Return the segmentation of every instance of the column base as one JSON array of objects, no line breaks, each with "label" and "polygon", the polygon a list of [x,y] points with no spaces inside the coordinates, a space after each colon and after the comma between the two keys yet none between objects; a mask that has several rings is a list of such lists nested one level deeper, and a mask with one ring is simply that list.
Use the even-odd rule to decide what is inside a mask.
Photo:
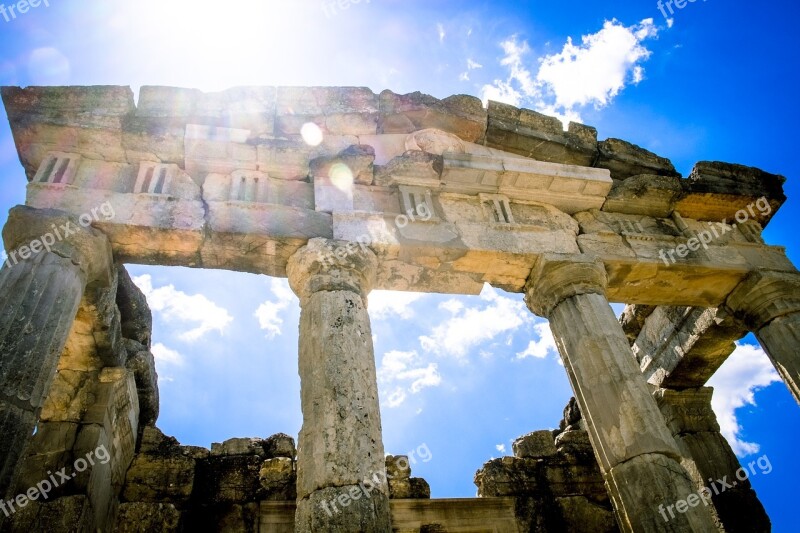
[{"label": "column base", "polygon": [[[652,532],[717,532],[706,506],[712,504],[709,496],[706,504],[700,497],[692,481],[677,461],[660,454],[644,454],[614,467],[605,474],[606,484],[617,512],[620,530],[639,533]],[[635,502],[635,506],[625,506],[631,502]]]},{"label": "column base", "polygon": [[361,484],[341,487],[331,487],[315,491],[309,496],[298,501],[295,519],[295,533],[318,533],[325,532],[348,533],[391,533],[391,525],[389,499],[387,495],[368,485]]}]

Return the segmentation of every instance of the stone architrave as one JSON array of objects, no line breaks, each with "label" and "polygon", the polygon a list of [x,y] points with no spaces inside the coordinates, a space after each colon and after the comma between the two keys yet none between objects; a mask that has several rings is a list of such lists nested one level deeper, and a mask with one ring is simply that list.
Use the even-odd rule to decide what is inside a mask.
[{"label": "stone architrave", "polygon": [[111,245],[102,233],[89,227],[82,227],[77,219],[62,212],[18,206],[12,209],[2,234],[10,259],[0,272],[0,496],[4,495],[12,483],[24,448],[34,432],[42,406],[55,375],[59,358],[63,350],[87,284],[109,285],[112,275]]},{"label": "stone architrave", "polygon": [[680,464],[680,452],[633,357],[626,337],[605,296],[607,277],[604,265],[593,258],[546,256],[537,261],[526,288],[526,303],[532,312],[549,320],[552,331],[586,424],[596,457],[603,473],[622,530],[631,532],[682,531],[716,531],[710,515],[703,507],[688,508],[685,513],[674,512],[665,519],[660,512],[661,507],[666,510],[695,491],[690,477]]},{"label": "stone architrave", "polygon": [[796,271],[790,272],[758,271],[752,274],[733,291],[727,301],[727,305],[734,315],[743,320],[750,331],[754,332],[756,336],[797,402],[800,403],[800,353],[797,348],[800,344],[800,274]]},{"label": "stone architrave", "polygon": [[378,261],[372,251],[357,246],[339,247],[334,254],[328,240],[313,239],[289,260],[287,271],[291,287],[300,298],[301,306],[299,354],[303,424],[299,437],[296,532],[355,531],[386,533],[390,531],[389,491],[387,486],[375,364],[370,323],[367,311],[367,297],[374,283]]}]

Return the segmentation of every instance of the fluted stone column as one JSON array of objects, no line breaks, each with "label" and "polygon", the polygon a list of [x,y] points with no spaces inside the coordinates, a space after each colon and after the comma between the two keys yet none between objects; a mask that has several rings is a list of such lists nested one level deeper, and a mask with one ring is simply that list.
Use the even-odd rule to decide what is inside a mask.
[{"label": "fluted stone column", "polygon": [[784,272],[762,271],[753,273],[732,292],[727,301],[727,305],[734,315],[743,320],[748,329],[754,333],[797,402],[800,403],[800,272]]},{"label": "fluted stone column", "polygon": [[[657,403],[684,457],[682,463],[695,482],[695,488],[704,496],[704,502],[710,502],[709,507],[715,520],[720,525],[720,529],[730,533],[739,532],[770,531],[771,524],[766,512],[747,478],[743,479],[737,475],[741,466],[727,440],[721,435],[719,425],[711,404],[713,388],[703,387],[683,390],[659,389],[655,394]],[[732,485],[721,491],[719,480],[724,480]]]},{"label": "fluted stone column", "polygon": [[561,258],[555,256],[541,258],[536,264],[526,287],[526,303],[534,313],[548,320],[586,424],[592,444],[612,499],[621,530],[630,532],[695,531],[715,531],[710,514],[702,506],[688,508],[682,513],[675,510],[675,504],[696,491],[688,474],[680,464],[680,452],[633,357],[626,337],[605,296],[607,280],[604,266],[590,258]]},{"label": "fluted stone column", "polygon": [[20,457],[36,426],[42,405],[55,375],[58,364],[87,283],[109,283],[111,276],[111,249],[107,238],[97,230],[81,227],[78,221],[59,211],[40,210],[19,206],[12,209],[2,236],[11,260],[0,271],[0,496],[5,495],[14,477]]},{"label": "fluted stone column", "polygon": [[347,254],[331,255],[324,239],[313,239],[292,257],[287,267],[290,285],[301,301],[299,356],[303,425],[299,436],[296,527],[296,532],[391,532],[388,490],[386,478],[375,364],[370,323],[367,311],[367,296],[374,282],[377,260],[371,251],[350,247]]}]

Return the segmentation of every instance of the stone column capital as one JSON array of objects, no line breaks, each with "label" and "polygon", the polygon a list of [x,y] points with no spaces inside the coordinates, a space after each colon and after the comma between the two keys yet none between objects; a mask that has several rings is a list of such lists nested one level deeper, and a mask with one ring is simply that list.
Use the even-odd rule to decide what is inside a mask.
[{"label": "stone column capital", "polygon": [[2,231],[5,247],[8,254],[7,265],[12,267],[42,252],[49,252],[70,260],[86,275],[87,284],[95,284],[102,287],[110,286],[114,278],[113,254],[110,243],[106,235],[93,227],[82,225],[78,218],[63,211],[51,209],[37,209],[21,205],[10,209],[8,220]]},{"label": "stone column capital", "polygon": [[756,332],[776,318],[790,314],[800,312],[800,272],[757,271],[752,273],[741,283],[735,288],[726,301],[726,306],[733,316],[743,321],[750,330]]},{"label": "stone column capital", "polygon": [[320,238],[313,238],[290,258],[287,265],[287,273],[291,288],[300,299],[304,300],[316,292],[342,290],[358,293],[365,301],[375,282],[378,264],[377,256],[369,248],[353,242],[341,242]]},{"label": "stone column capital", "polygon": [[653,395],[666,422],[673,435],[678,435],[688,432],[696,433],[705,431],[712,432],[719,432],[720,428],[715,414],[711,406],[711,402],[714,389],[710,387],[700,387],[700,388],[677,390],[661,388],[655,391]]},{"label": "stone column capital", "polygon": [[540,257],[534,266],[525,287],[525,301],[528,307],[534,314],[549,319],[551,313],[559,304],[568,298],[583,294],[598,294],[605,295],[607,283],[607,274],[603,263],[595,258],[584,256],[561,256],[549,255]]}]

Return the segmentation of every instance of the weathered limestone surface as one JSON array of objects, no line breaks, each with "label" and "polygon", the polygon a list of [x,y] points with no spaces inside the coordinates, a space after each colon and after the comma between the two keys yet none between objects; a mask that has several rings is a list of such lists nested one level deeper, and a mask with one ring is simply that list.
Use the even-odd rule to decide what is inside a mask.
[{"label": "weathered limestone surface", "polygon": [[35,531],[74,532],[89,533],[96,530],[93,521],[91,504],[88,497],[84,495],[75,495],[62,498],[46,503],[32,503],[19,510],[13,517],[13,523],[3,525],[3,531],[15,533],[29,533]]},{"label": "weathered limestone surface", "polygon": [[544,430],[531,433],[519,438],[512,443],[512,448],[515,456],[521,458],[530,458],[535,459],[549,457],[555,455],[557,451],[554,443],[552,431]]},{"label": "weathered limestone surface", "polygon": [[116,295],[116,304],[119,310],[121,321],[122,334],[124,338],[132,340],[144,345],[146,349],[150,349],[152,326],[152,314],[143,293],[134,283],[124,266],[118,266],[118,289]]},{"label": "weathered limestone surface", "polygon": [[397,456],[387,455],[385,461],[389,492],[390,499],[430,499],[430,486],[423,478],[411,478],[411,465],[407,456]]},{"label": "weathered limestone surface", "polygon": [[274,502],[283,504],[296,498],[296,464],[294,439],[284,434],[277,434],[267,439],[253,438],[238,438],[213,444],[212,450],[189,446],[181,446],[174,438],[166,436],[155,427],[144,427],[140,450],[128,472],[117,522],[118,528],[131,528],[131,518],[138,515],[146,524],[162,524],[166,531],[187,531],[204,530],[241,532],[258,531],[260,507]]},{"label": "weathered limestone surface", "polygon": [[[633,358],[625,335],[605,297],[606,273],[602,265],[590,258],[580,262],[565,262],[556,256],[548,261],[541,261],[533,268],[525,300],[533,312],[548,319],[587,427],[597,459],[606,481],[615,508],[620,529],[624,531],[663,531],[653,501],[671,503],[692,492],[689,477],[677,461],[680,457],[676,444]],[[710,515],[703,509],[692,509],[677,517],[669,526],[675,531],[710,531],[714,529]]]},{"label": "weathered limestone surface", "polygon": [[475,478],[479,497],[514,497],[519,531],[614,532],[618,530],[606,488],[586,431],[580,430],[548,431],[533,432],[515,441],[515,457],[505,457],[488,462],[476,473]]},{"label": "weathered limestone surface", "polygon": [[[136,429],[138,425],[138,405],[133,375],[124,368],[106,368],[96,378],[92,394],[94,401],[77,422],[40,421],[36,433],[26,449],[12,493],[21,495],[50,477],[51,473],[62,471],[70,476],[67,482],[62,481],[49,492],[46,499],[41,497],[27,505],[47,507],[64,497],[85,496],[89,503],[88,508],[81,508],[80,513],[89,524],[91,530],[108,530],[113,523],[117,500],[136,447]],[[9,521],[9,529],[25,528],[26,518],[14,514]],[[77,466],[82,462],[85,467]],[[36,513],[47,513],[43,510]]]},{"label": "weathered limestone surface", "polygon": [[488,127],[486,137],[486,144],[491,147],[539,160],[587,166],[592,166],[598,157],[597,140],[597,131],[593,128],[574,123],[570,124],[570,131],[564,132],[561,122],[557,119],[536,112],[496,102],[489,102],[488,111]]},{"label": "weathered limestone surface", "polygon": [[[765,226],[786,200],[783,188],[786,178],[782,176],[769,173],[756,168],[727,163],[702,161],[697,163],[688,179],[684,183],[684,192],[674,208],[688,218],[697,218],[720,221],[727,220],[732,221],[738,211],[743,210],[748,213],[748,218]],[[770,209],[746,209],[757,202],[760,198],[766,198]]]},{"label": "weathered limestone surface", "polygon": [[729,532],[742,531],[767,531],[771,529],[770,522],[749,481],[735,478],[735,474],[740,467],[739,462],[730,446],[720,433],[716,417],[711,407],[712,388],[698,388],[679,391],[660,389],[655,394],[659,407],[683,455],[682,464],[693,479],[698,493],[710,485],[708,480],[732,480],[736,485],[719,492],[706,488],[705,494],[712,502],[710,509],[717,525],[721,530]]},{"label": "weathered limestone surface", "polygon": [[646,379],[654,386],[677,389],[692,388],[703,386],[734,350],[736,341],[744,337],[747,332],[742,324],[721,308],[711,309],[661,306],[654,309],[643,323],[636,338],[632,341],[632,349]]},{"label": "weathered limestone surface", "polygon": [[122,533],[140,533],[154,531],[169,533],[182,531],[181,513],[171,504],[135,502],[137,503],[124,503],[119,506],[115,531]]},{"label": "weathered limestone surface", "polygon": [[635,457],[614,467],[604,474],[605,480],[613,499],[620,530],[625,531],[667,531],[671,532],[700,531],[713,532],[717,529],[708,510],[701,506],[688,508],[685,513],[675,513],[675,518],[664,519],[659,510],[660,505],[667,506],[685,498],[696,490],[687,472],[673,459],[661,454],[646,454]]},{"label": "weathered limestone surface", "polygon": [[128,471],[122,497],[125,502],[166,503],[173,504],[181,508],[187,504],[193,492],[197,459],[209,453],[180,446],[175,439],[166,437],[156,427],[146,427],[143,432],[140,449]]},{"label": "weathered limestone surface", "polygon": [[[566,132],[554,118],[492,102],[486,111],[476,98],[460,95],[441,100],[421,94],[397,95],[388,91],[377,95],[364,88],[236,88],[218,93],[166,87],[142,87],[137,108],[127,88],[5,88],[3,95],[22,160],[29,177],[27,204],[82,214],[108,201],[116,215],[95,224],[108,235],[118,261],[232,269],[285,277],[287,260],[312,237],[368,242],[381,260],[376,288],[478,294],[485,282],[517,293],[523,290],[531,265],[542,255],[553,253],[594,253],[608,266],[610,299],[653,304],[717,307],[753,268],[792,269],[782,250],[764,245],[757,234],[783,200],[782,177],[751,168],[719,163],[699,163],[689,180],[680,180],[669,161],[616,138],[598,142],[595,129],[573,123]],[[658,253],[687,243],[696,232],[748,205],[761,196],[768,198],[772,213],[753,212],[748,222],[674,264],[663,264]],[[602,225],[582,223],[578,236],[555,219],[559,216],[596,217],[595,210],[608,214]],[[398,226],[396,219],[419,207],[413,199],[427,196],[432,218]],[[400,187],[419,187],[425,191],[406,191]],[[671,218],[685,220],[678,228]]]},{"label": "weathered limestone surface", "polygon": [[[374,282],[376,259],[372,252],[359,250],[331,265],[323,263],[327,243],[317,238],[290,260],[288,271],[291,286],[301,301],[299,362],[301,381],[301,402],[304,418],[299,440],[297,493],[298,501],[296,528],[297,532],[338,531],[389,531],[390,525],[386,480],[375,363],[369,317],[366,308],[366,300]],[[364,481],[372,482],[374,490],[368,498],[354,500],[338,513],[325,510],[323,504],[344,495]]]},{"label": "weathered limestone surface", "polygon": [[25,207],[17,207],[12,210],[2,234],[8,252],[33,241],[52,230],[51,224],[70,224],[76,233],[52,246],[52,251],[44,251],[40,245],[39,252],[31,257],[30,250],[21,249],[20,262],[12,266],[4,266],[0,274],[0,307],[3,311],[0,326],[0,463],[0,495],[5,494],[12,480],[23,448],[32,434],[49,388],[54,378],[58,362],[87,283],[101,285],[109,283],[111,254],[107,240],[97,231],[80,227],[75,219],[56,212],[41,212]]},{"label": "weathered limestone surface", "polygon": [[[241,87],[217,93],[166,87],[143,87],[137,107],[128,87],[5,88],[1,91],[28,183],[26,205],[13,210],[3,235],[15,266],[0,271],[0,308],[9,310],[0,329],[0,496],[21,465],[21,483],[103,444],[111,459],[62,488],[49,503],[31,505],[12,522],[19,529],[105,529],[117,515],[117,529],[256,531],[390,530],[390,507],[397,511],[400,533],[482,526],[481,515],[499,532],[508,529],[509,500],[527,527],[576,530],[614,530],[606,493],[597,488],[603,474],[622,530],[708,530],[712,524],[704,509],[693,509],[664,525],[655,511],[735,461],[704,410],[705,393],[664,391],[659,398],[671,425],[666,427],[646,384],[678,389],[701,387],[748,328],[754,331],[798,400],[800,323],[799,276],[782,248],[765,245],[761,231],[785,200],[782,176],[739,165],[703,161],[683,180],[669,160],[620,139],[598,140],[596,129],[572,122],[565,132],[559,120],[531,111],[459,94],[442,100],[418,93],[400,95],[357,87]],[[401,455],[384,460],[367,302],[371,288],[477,295],[486,282],[512,292],[526,292],[529,307],[549,319],[578,401],[569,404],[559,431],[530,433],[514,443],[515,456],[486,465],[479,485],[486,494],[509,494],[468,507],[458,502],[416,502],[400,498],[428,498],[431,489],[404,466]],[[182,447],[154,429],[160,407],[155,362],[150,349],[152,318],[143,296],[122,267],[112,266],[111,251],[118,262],[220,268],[288,277],[303,304],[300,351],[304,422],[299,451],[290,436],[232,440],[204,449]],[[751,522],[735,519],[734,509],[752,504],[755,529],[766,524],[748,487],[714,501],[717,523],[731,530]],[[73,216],[75,235],[30,258],[23,247]],[[608,300],[631,302],[619,327],[608,307]],[[77,227],[91,212],[93,229]]]},{"label": "weathered limestone surface", "polygon": [[478,98],[465,95],[457,95],[441,100],[418,92],[405,95],[397,95],[388,90],[380,93],[380,115],[377,132],[384,134],[399,133],[412,133],[421,129],[434,128],[451,133],[468,142],[479,142],[483,139],[486,129],[486,111]]}]

